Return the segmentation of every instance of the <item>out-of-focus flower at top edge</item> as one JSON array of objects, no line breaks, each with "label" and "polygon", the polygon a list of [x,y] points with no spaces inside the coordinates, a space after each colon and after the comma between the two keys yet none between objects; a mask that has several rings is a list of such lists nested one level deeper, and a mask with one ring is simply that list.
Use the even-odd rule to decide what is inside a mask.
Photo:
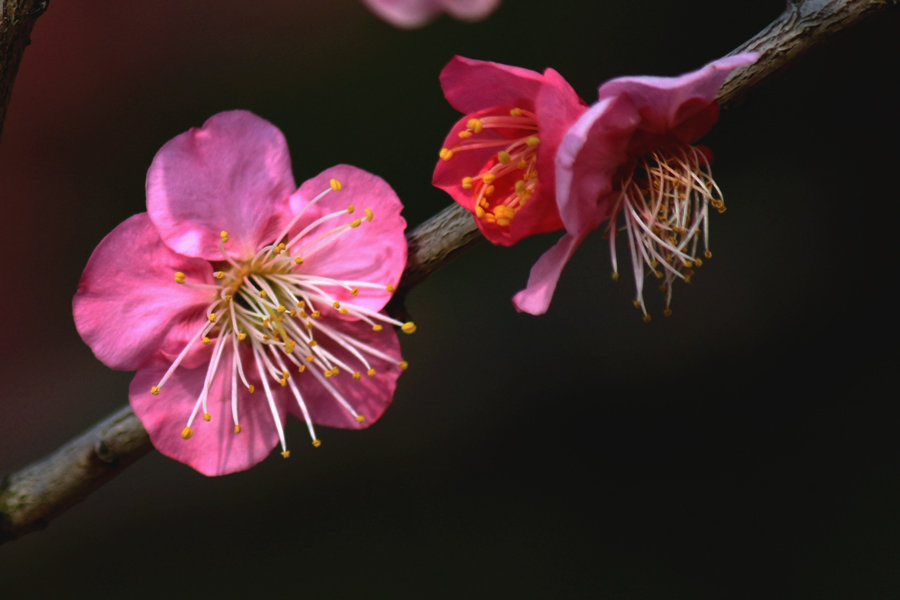
[{"label": "out-of-focus flower at top edge", "polygon": [[465,114],[451,129],[440,152],[440,157],[433,175],[433,184],[447,192],[461,206],[473,213],[476,223],[486,239],[495,244],[509,246],[530,235],[563,229],[555,201],[554,172],[554,155],[565,132],[588,107],[559,73],[549,68],[543,74],[523,68],[455,56],[442,71],[440,80],[446,98],[454,108]]},{"label": "out-of-focus flower at top edge", "polygon": [[320,445],[313,425],[361,429],[377,420],[391,402],[399,374],[404,368],[395,326],[410,334],[415,325],[395,320],[382,312],[405,266],[407,251],[400,200],[383,179],[350,165],[334,166],[296,188],[285,138],[273,124],[245,110],[215,114],[201,128],[193,128],[166,143],[152,161],[147,178],[147,210],[124,221],[102,240],[88,261],[73,302],[75,324],[80,335],[102,362],[115,369],[137,370],[130,387],[130,403],[159,451],[210,476],[244,470],[264,459],[279,442],[284,456],[289,455],[282,425],[288,412],[306,421],[314,446]]},{"label": "out-of-focus flower at top edge", "polygon": [[485,19],[499,6],[501,0],[362,0],[376,15],[397,28],[412,29],[422,27],[430,22],[443,12],[459,20],[473,22]]},{"label": "out-of-focus flower at top edge", "polygon": [[730,71],[757,61],[757,53],[744,53],[716,60],[696,71],[675,77],[636,76],[613,79],[599,87],[598,100],[566,132],[556,156],[557,203],[567,233],[533,265],[526,288],[512,298],[517,310],[537,315],[546,312],[564,266],[588,233],[606,221],[611,255],[613,280],[619,278],[615,246],[618,219],[621,214],[631,256],[636,289],[635,306],[642,311],[645,322],[650,320],[642,294],[646,268],[659,280],[666,306],[663,314],[671,314],[672,285],[678,279],[689,281],[704,259],[712,256],[708,246],[709,206],[722,213],[725,209],[722,193],[710,174],[711,153],[707,149],[692,144],[708,132],[718,119],[719,106],[714,99]]}]

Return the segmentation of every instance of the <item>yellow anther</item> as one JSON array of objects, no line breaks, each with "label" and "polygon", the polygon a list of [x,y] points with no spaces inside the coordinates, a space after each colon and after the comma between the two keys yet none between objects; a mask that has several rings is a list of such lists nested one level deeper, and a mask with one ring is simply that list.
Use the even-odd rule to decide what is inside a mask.
[{"label": "yellow anther", "polygon": [[496,180],[496,176],[494,173],[488,172],[483,175],[482,179],[484,183],[484,184],[489,185],[494,182],[495,178]]},{"label": "yellow anther", "polygon": [[289,378],[290,376],[290,375],[289,371],[285,370],[282,371],[282,376],[285,378]]},{"label": "yellow anther", "polygon": [[321,446],[322,442],[318,439],[314,439],[312,442],[312,445],[317,448]]},{"label": "yellow anther", "polygon": [[477,218],[482,219],[483,219],[485,215],[485,211],[484,210],[480,205],[476,205],[475,208],[475,214]]},{"label": "yellow anther", "polygon": [[249,384],[247,388],[249,393],[252,394],[255,392],[255,387],[253,384]]},{"label": "yellow anther", "polygon": [[509,152],[505,150],[498,152],[497,157],[501,164],[506,165],[511,161],[511,156]]},{"label": "yellow anther", "polygon": [[246,339],[247,335],[245,332],[239,332],[237,336],[239,341],[242,341]]},{"label": "yellow anther", "polygon": [[210,338],[205,336],[203,336],[201,340],[204,345],[209,345],[211,342]]},{"label": "yellow anther", "polygon": [[367,375],[369,376],[373,376],[376,374],[376,370],[373,368],[369,368],[367,371]]},{"label": "yellow anther", "polygon": [[704,251],[704,254],[705,258],[709,259],[712,257],[712,253],[708,249]]},{"label": "yellow anther", "polygon": [[650,314],[644,314],[643,316],[643,320],[645,323],[649,323],[651,321],[651,317]]},{"label": "yellow anther", "polygon": [[287,311],[287,308],[283,305],[279,305],[276,310],[279,314],[283,313]]},{"label": "yellow anther", "polygon": [[635,308],[639,308],[641,307],[641,303],[640,300],[636,299],[634,300],[633,301],[633,305]]},{"label": "yellow anther", "polygon": [[241,433],[242,429],[240,425],[238,424],[237,423],[234,427],[234,433],[239,434],[237,433]]},{"label": "yellow anther", "polygon": [[330,187],[335,191],[340,191],[342,188],[342,183],[338,180],[334,178],[331,178],[329,184],[330,182]]},{"label": "yellow anther", "polygon": [[458,133],[458,137],[463,139],[467,139],[472,137],[473,133],[471,131],[467,130],[463,130]]},{"label": "yellow anther", "polygon": [[364,211],[365,217],[368,222],[372,221],[374,217],[374,213],[372,209],[367,207]]},{"label": "yellow anther", "polygon": [[305,307],[305,301],[301,300],[297,302],[297,307],[302,309],[303,308]]},{"label": "yellow anther", "polygon": [[663,314],[667,317],[672,315],[672,311],[670,307],[669,309],[668,307],[664,309]]},{"label": "yellow anther", "polygon": [[358,415],[355,417],[358,423],[362,423],[365,421],[365,417],[362,415]]},{"label": "yellow anther", "polygon": [[510,115],[513,116],[520,116],[523,114],[523,110],[520,108],[514,108],[510,110]]},{"label": "yellow anther", "polygon": [[267,292],[264,290],[260,290],[258,294],[259,297],[262,298],[266,298],[267,296]]},{"label": "yellow anther", "polygon": [[297,310],[295,309],[290,309],[292,310],[288,311],[289,316],[294,317],[296,317],[297,313]]},{"label": "yellow anther", "polygon": [[181,433],[181,437],[186,440],[190,438],[193,434],[193,430],[189,427],[185,427],[182,431]]},{"label": "yellow anther", "polygon": [[223,243],[227,243],[229,240],[229,235],[227,231],[223,230],[220,233],[220,238]]},{"label": "yellow anther", "polygon": [[376,332],[381,331],[383,328],[383,326],[379,324],[375,324],[372,326],[372,330]]},{"label": "yellow anther", "polygon": [[439,153],[439,157],[444,160],[448,160],[453,157],[453,153],[450,149],[446,148],[442,148]]},{"label": "yellow anther", "polygon": [[471,189],[473,186],[473,178],[469,176],[465,176],[467,177],[463,177],[461,184],[463,189]]},{"label": "yellow anther", "polygon": [[694,259],[694,266],[698,268],[702,266],[703,265],[703,261],[699,257]]},{"label": "yellow anther", "polygon": [[152,386],[151,389],[150,393],[153,395],[157,395],[161,392],[160,387],[156,386]]},{"label": "yellow anther", "polygon": [[303,258],[298,256],[294,258],[294,262],[299,265],[303,263]]},{"label": "yellow anther", "polygon": [[408,367],[408,362],[406,361],[401,361],[398,363],[398,367],[402,370],[406,370]]},{"label": "yellow anther", "polygon": [[311,348],[316,347],[318,344],[316,340],[310,340],[308,343],[308,347]]},{"label": "yellow anther", "polygon": [[387,284],[386,287],[386,291],[389,291],[387,292],[392,293],[396,291],[396,290],[395,286],[391,284]]},{"label": "yellow anther", "polygon": [[303,373],[306,369],[306,365],[302,364],[301,364],[299,365],[298,366],[298,372]]},{"label": "yellow anther", "polygon": [[619,277],[619,273],[616,271],[615,271],[611,273],[611,279],[614,281],[618,281]]},{"label": "yellow anther", "polygon": [[528,166],[528,162],[527,160],[523,158],[522,160],[521,158],[517,164],[517,168],[525,170]]},{"label": "yellow anther", "polygon": [[351,204],[351,205],[348,206],[346,210],[348,214],[353,214],[351,213],[355,212],[355,206]]},{"label": "yellow anther", "polygon": [[484,190],[483,195],[486,196],[492,196],[495,191],[495,186],[492,185],[488,185]]},{"label": "yellow anther", "polygon": [[360,380],[361,378],[361,374],[359,371],[355,371],[352,376],[356,380]]},{"label": "yellow anther", "polygon": [[216,313],[210,313],[208,316],[208,320],[211,322],[215,322],[216,320]]},{"label": "yellow anther", "polygon": [[410,334],[414,333],[416,330],[416,325],[412,321],[408,321],[401,326],[401,330],[405,333]]},{"label": "yellow anther", "polygon": [[316,319],[320,318],[321,314],[322,313],[318,310],[314,310],[311,314],[310,316],[314,319]]},{"label": "yellow anther", "polygon": [[467,128],[474,131],[476,133],[480,133],[483,129],[483,124],[481,120],[476,118],[472,118],[467,121]]},{"label": "yellow anther", "polygon": [[341,305],[339,301],[334,301],[332,304],[333,307],[337,309],[340,308]]},{"label": "yellow anther", "polygon": [[517,180],[514,186],[514,189],[517,194],[521,196],[525,194],[527,190],[526,184],[524,180]]},{"label": "yellow anther", "polygon": [[220,280],[224,278],[226,274],[222,271],[218,271],[214,273],[214,276],[215,278]]},{"label": "yellow anther", "polygon": [[212,420],[211,419],[212,417],[210,413],[204,413],[203,416],[203,420],[208,422]]},{"label": "yellow anther", "polygon": [[539,138],[536,136],[529,136],[526,141],[527,145],[532,148],[538,146],[540,142]]},{"label": "yellow anther", "polygon": [[362,219],[358,218],[354,220],[348,225],[352,228],[355,228],[360,226],[362,222]]},{"label": "yellow anther", "polygon": [[182,271],[178,271],[174,273],[174,278],[176,282],[176,283],[181,284],[185,283],[186,276],[185,273],[181,272]]},{"label": "yellow anther", "polygon": [[355,287],[350,290],[352,296],[358,296],[360,291],[359,288],[358,288]]},{"label": "yellow anther", "polygon": [[324,373],[325,377],[328,378],[332,377],[335,374],[330,370],[325,370]]},{"label": "yellow anther", "polygon": [[311,362],[314,361],[314,355],[310,354],[306,356],[305,359],[307,362]]},{"label": "yellow anther", "polygon": [[279,382],[282,387],[286,387],[287,385],[287,379],[283,377],[280,380],[279,378]]},{"label": "yellow anther", "polygon": [[339,313],[342,315],[346,315],[349,314],[349,310],[346,308],[343,307],[339,309]]},{"label": "yellow anther", "polygon": [[295,341],[290,340],[285,343],[284,350],[288,354],[292,353],[296,345]]},{"label": "yellow anther", "polygon": [[286,459],[290,457],[290,451],[286,450],[285,450],[281,452],[281,455]]}]

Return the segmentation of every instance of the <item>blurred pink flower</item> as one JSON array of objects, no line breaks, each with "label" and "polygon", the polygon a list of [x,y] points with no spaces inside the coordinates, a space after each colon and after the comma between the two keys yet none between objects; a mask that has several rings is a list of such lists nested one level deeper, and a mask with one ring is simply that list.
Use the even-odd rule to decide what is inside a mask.
[{"label": "blurred pink flower", "polygon": [[690,281],[695,268],[711,255],[708,246],[709,206],[721,212],[725,210],[722,194],[711,175],[709,151],[692,144],[709,131],[718,118],[719,107],[714,98],[731,70],[757,61],[757,53],[744,53],[713,61],[699,70],[676,77],[637,76],[613,79],[600,86],[597,100],[565,134],[556,156],[557,203],[567,233],[533,265],[526,288],[515,295],[513,301],[518,310],[539,315],[547,310],[563,267],[588,233],[606,221],[614,279],[619,278],[615,246],[618,216],[622,216],[629,245],[636,287],[635,304],[650,321],[643,297],[644,266],[660,281],[666,304],[665,314],[669,314],[673,283],[679,279]]},{"label": "blurred pink flower", "polygon": [[147,175],[147,211],[127,219],[102,240],[89,259],[72,304],[77,331],[101,361],[113,368],[137,371],[130,387],[130,403],[159,451],[210,476],[244,470],[264,459],[279,442],[285,457],[289,456],[282,424],[288,412],[306,421],[314,445],[319,446],[313,424],[359,429],[377,420],[391,402],[399,372],[405,368],[394,326],[411,333],[415,325],[394,320],[382,312],[405,266],[407,249],[400,201],[390,186],[379,177],[345,164],[331,168],[295,188],[286,140],[274,125],[244,110],[215,114],[200,128],[191,129],[166,143],[154,158]]},{"label": "blurred pink flower", "polygon": [[444,12],[459,20],[468,21],[476,21],[486,18],[499,6],[500,0],[363,0],[366,5],[376,14],[385,21],[397,27],[409,29],[422,27]]},{"label": "blurred pink flower", "polygon": [[530,235],[558,230],[563,227],[556,205],[554,190],[554,156],[565,131],[588,108],[558,72],[549,68],[542,74],[523,68],[455,56],[442,71],[440,77],[445,96],[453,107],[466,115],[453,126],[446,138],[433,177],[433,184],[447,192],[459,204],[473,213],[477,225],[486,238],[494,244],[509,246]]}]

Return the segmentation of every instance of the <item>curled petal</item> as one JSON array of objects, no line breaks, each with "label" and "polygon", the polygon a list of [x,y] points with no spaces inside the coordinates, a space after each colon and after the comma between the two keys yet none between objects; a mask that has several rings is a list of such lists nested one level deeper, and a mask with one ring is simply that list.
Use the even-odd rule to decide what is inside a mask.
[{"label": "curled petal", "polygon": [[706,133],[716,120],[714,115],[711,122],[706,108],[715,102],[715,98],[724,81],[734,69],[751,64],[758,59],[758,53],[748,52],[722,58],[711,62],[698,70],[675,77],[643,76],[632,76],[613,79],[601,85],[598,91],[598,100],[624,95],[629,97],[642,118],[641,130],[657,134],[667,133],[696,117],[701,118],[702,124],[687,127],[694,139],[682,139],[687,143],[694,141]]},{"label": "curled petal", "polygon": [[[367,359],[375,373],[370,376],[361,369],[357,380],[350,372],[344,371],[326,380],[326,385],[310,371],[295,376],[313,424],[341,428],[358,429],[367,427],[378,420],[391,403],[401,370],[396,361],[379,358],[366,354]],[[342,321],[336,325],[343,334],[375,349],[379,352],[392,357],[400,357],[400,346],[397,334],[393,328],[388,327],[376,332],[367,324],[357,321]],[[359,365],[357,358],[331,338],[322,337],[319,342],[325,349],[347,364]],[[332,385],[335,391],[364,419],[359,422],[329,389],[327,385]],[[289,405],[289,411],[299,419],[305,418],[297,402]]]},{"label": "curled petal", "polygon": [[567,233],[562,236],[558,242],[542,255],[532,267],[526,288],[516,293],[513,298],[513,303],[518,311],[536,315],[544,314],[549,306],[562,271],[576,249],[583,240],[585,236],[577,236]]},{"label": "curled petal", "polygon": [[118,369],[136,369],[158,350],[178,352],[202,325],[207,315],[203,312],[215,298],[212,290],[176,284],[175,273],[181,271],[190,283],[211,283],[212,269],[207,261],[178,255],[163,243],[146,213],[141,213],[127,219],[106,236],[95,249],[83,273],[73,301],[73,312],[77,331],[99,359],[110,367]]},{"label": "curled petal", "polygon": [[[206,422],[202,417],[202,409],[191,425],[191,437],[184,440],[183,431],[200,395],[207,370],[205,366],[176,370],[158,395],[151,394],[151,389],[160,379],[168,367],[168,362],[155,359],[137,372],[131,383],[129,393],[131,406],[148,432],[155,448],[165,455],[188,465],[208,476],[222,475],[248,469],[268,456],[279,440],[272,411],[263,392],[259,389],[253,395],[241,386],[238,393],[238,407],[241,432],[236,434],[232,415],[230,379],[225,370],[219,369],[212,382],[209,392],[208,407],[211,419]],[[281,422],[285,419],[287,411],[282,398],[276,395],[275,400]],[[231,363],[231,348],[223,352],[222,361],[226,365]]]},{"label": "curled petal", "polygon": [[640,117],[627,98],[613,97],[599,101],[582,114],[566,133],[559,147],[556,157],[556,195],[561,217],[568,232],[582,236],[599,225],[608,218],[614,191],[613,181],[618,172],[628,161],[627,153],[630,137],[640,122]]},{"label": "curled petal", "polygon": [[[351,165],[339,165],[328,169],[304,183],[290,199],[292,214],[298,213],[321,192],[329,189],[331,180],[340,181],[340,190],[327,192],[301,219],[293,229],[294,235],[319,217],[332,213],[344,213],[336,218],[325,221],[304,235],[292,249],[292,253],[302,257],[304,261],[295,271],[345,281],[367,282],[373,286],[358,285],[358,294],[354,296],[347,290],[328,289],[338,301],[348,301],[375,311],[381,310],[393,294],[388,289],[398,284],[407,260],[407,244],[404,232],[407,223],[401,215],[403,206],[392,187],[382,178]],[[347,212],[349,206],[353,206],[353,213]]]},{"label": "curled petal", "polygon": [[146,185],[148,213],[165,243],[180,254],[214,260],[221,260],[220,235],[222,231],[228,232],[230,240],[227,247],[232,256],[245,259],[287,222],[287,198],[296,188],[292,173],[287,144],[281,132],[269,122],[247,111],[235,110],[213,115],[201,128],[193,128],[167,142],[156,155],[148,172]]}]

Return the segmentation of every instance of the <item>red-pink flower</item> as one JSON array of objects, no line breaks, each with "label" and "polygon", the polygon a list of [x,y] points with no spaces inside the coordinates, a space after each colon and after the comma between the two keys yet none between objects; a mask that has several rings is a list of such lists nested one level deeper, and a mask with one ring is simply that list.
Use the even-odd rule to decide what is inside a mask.
[{"label": "red-pink flower", "polygon": [[264,459],[279,442],[285,458],[288,454],[282,425],[288,412],[306,421],[314,445],[319,446],[313,424],[359,429],[377,420],[391,402],[398,376],[405,367],[394,326],[412,333],[413,323],[402,323],[381,312],[401,275],[406,259],[405,223],[397,196],[383,179],[347,164],[332,167],[296,188],[285,138],[272,124],[244,110],[215,114],[202,127],[192,129],[167,142],[154,158],[147,177],[147,211],[127,219],[101,241],[86,266],[73,303],[76,328],[98,358],[112,368],[137,371],[130,388],[130,402],[158,450],[210,476],[244,470]]},{"label": "red-pink flower", "polygon": [[646,268],[661,281],[660,287],[665,296],[665,314],[669,314],[673,283],[679,279],[689,281],[703,260],[711,256],[708,246],[709,207],[724,212],[722,193],[711,176],[708,150],[692,144],[709,131],[718,118],[719,106],[714,99],[725,79],[733,69],[755,62],[757,53],[744,53],[713,61],[699,70],[676,77],[637,76],[613,79],[599,87],[598,100],[567,131],[556,156],[557,203],[567,233],[533,266],[526,288],[515,295],[514,304],[521,311],[540,315],[547,310],[563,267],[588,233],[607,221],[614,280],[618,278],[615,241],[620,214],[629,245],[636,286],[635,304],[642,312],[646,321],[650,319],[642,294]]},{"label": "red-pink flower", "polygon": [[376,14],[387,22],[397,27],[410,29],[420,27],[425,25],[444,12],[459,20],[468,21],[476,21],[486,18],[499,6],[500,0],[363,0],[366,5]]},{"label": "red-pink flower", "polygon": [[465,115],[451,130],[445,141],[433,177],[434,185],[448,192],[457,203],[472,212],[483,235],[494,244],[510,246],[527,236],[561,229],[563,225],[556,207],[554,189],[554,156],[565,131],[587,108],[569,84],[552,68],[542,74],[523,68],[455,56],[442,71],[440,77],[444,93],[451,105]]}]

